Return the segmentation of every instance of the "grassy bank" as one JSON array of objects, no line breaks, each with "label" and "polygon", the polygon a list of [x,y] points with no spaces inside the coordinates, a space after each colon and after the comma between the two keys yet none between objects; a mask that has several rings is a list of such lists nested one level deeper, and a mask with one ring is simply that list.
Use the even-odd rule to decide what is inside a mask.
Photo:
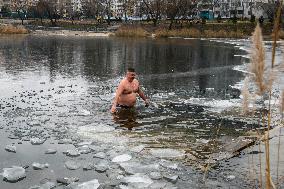
[{"label": "grassy bank", "polygon": [[230,38],[242,38],[247,37],[247,35],[240,31],[230,31],[228,32],[224,30],[217,31],[207,30],[201,31],[197,29],[193,28],[188,28],[190,29],[182,29],[170,30],[162,29],[155,31],[155,33],[156,37],[160,38],[167,37],[175,37],[194,38],[225,38],[223,37]]},{"label": "grassy bank", "polygon": [[[123,37],[144,37],[148,36],[152,33],[158,38],[174,37],[197,38],[246,38],[250,37],[255,27],[255,23],[239,23],[235,24],[229,23],[209,23],[205,24],[185,24],[181,27],[170,30],[165,26],[161,25],[158,27],[153,27],[150,25],[143,24],[131,25],[132,26],[126,25],[122,26],[115,34],[116,36]],[[270,23],[262,24],[262,30],[265,35],[270,35],[272,31],[272,27]],[[282,31],[282,37],[284,37],[284,33]]]},{"label": "grassy bank", "polygon": [[[223,37],[230,38],[241,38],[248,37],[248,35],[247,35],[241,31],[229,31],[229,32],[224,30],[216,31],[208,30],[204,30],[202,31],[195,28],[191,28],[177,29],[171,30],[160,28],[161,29],[154,30],[153,33],[157,38],[177,37],[192,38],[225,38]],[[115,36],[120,37],[145,37],[150,36],[150,34],[145,28],[141,27],[122,27],[124,28],[120,28],[115,32]]]},{"label": "grassy bank", "polygon": [[18,26],[8,25],[1,25],[0,28],[0,34],[25,34],[29,33],[27,29],[23,26],[19,25]]},{"label": "grassy bank", "polygon": [[148,33],[144,28],[137,26],[139,27],[135,26],[124,26],[120,27],[115,33],[115,36],[120,37],[146,37],[150,35],[149,31]]}]

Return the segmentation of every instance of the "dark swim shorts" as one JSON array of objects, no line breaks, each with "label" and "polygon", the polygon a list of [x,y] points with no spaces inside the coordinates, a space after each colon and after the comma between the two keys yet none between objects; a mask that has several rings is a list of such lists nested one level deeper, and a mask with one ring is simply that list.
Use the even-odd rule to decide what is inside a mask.
[{"label": "dark swim shorts", "polygon": [[131,109],[132,107],[125,105],[116,104],[118,105],[115,107],[119,108],[126,109]]}]

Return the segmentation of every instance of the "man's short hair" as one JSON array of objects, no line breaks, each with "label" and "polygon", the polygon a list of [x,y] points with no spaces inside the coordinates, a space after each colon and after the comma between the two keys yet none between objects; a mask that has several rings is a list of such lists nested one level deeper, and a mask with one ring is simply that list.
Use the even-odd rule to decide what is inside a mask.
[{"label": "man's short hair", "polygon": [[135,72],[135,69],[130,67],[127,69],[127,72]]}]

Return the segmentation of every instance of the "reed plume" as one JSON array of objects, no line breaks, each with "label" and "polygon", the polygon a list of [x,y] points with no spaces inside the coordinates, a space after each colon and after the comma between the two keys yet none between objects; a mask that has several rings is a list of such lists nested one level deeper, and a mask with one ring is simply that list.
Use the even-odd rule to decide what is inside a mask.
[{"label": "reed plume", "polygon": [[252,41],[253,45],[252,44],[251,59],[251,72],[254,74],[253,79],[258,88],[258,90],[257,94],[259,95],[263,95],[267,88],[265,82],[264,78],[265,64],[265,52],[263,44],[262,32],[260,27],[258,23],[257,25],[254,32],[252,37]]}]

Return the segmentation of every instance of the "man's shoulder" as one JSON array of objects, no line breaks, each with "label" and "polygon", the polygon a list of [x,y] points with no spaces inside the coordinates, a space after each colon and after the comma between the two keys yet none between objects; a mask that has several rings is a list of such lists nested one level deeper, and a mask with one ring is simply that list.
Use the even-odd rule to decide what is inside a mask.
[{"label": "man's shoulder", "polygon": [[128,79],[124,78],[120,81],[120,85],[125,85],[127,81],[127,80]]},{"label": "man's shoulder", "polygon": [[133,81],[138,84],[139,84],[139,81],[136,79],[133,80]]}]

